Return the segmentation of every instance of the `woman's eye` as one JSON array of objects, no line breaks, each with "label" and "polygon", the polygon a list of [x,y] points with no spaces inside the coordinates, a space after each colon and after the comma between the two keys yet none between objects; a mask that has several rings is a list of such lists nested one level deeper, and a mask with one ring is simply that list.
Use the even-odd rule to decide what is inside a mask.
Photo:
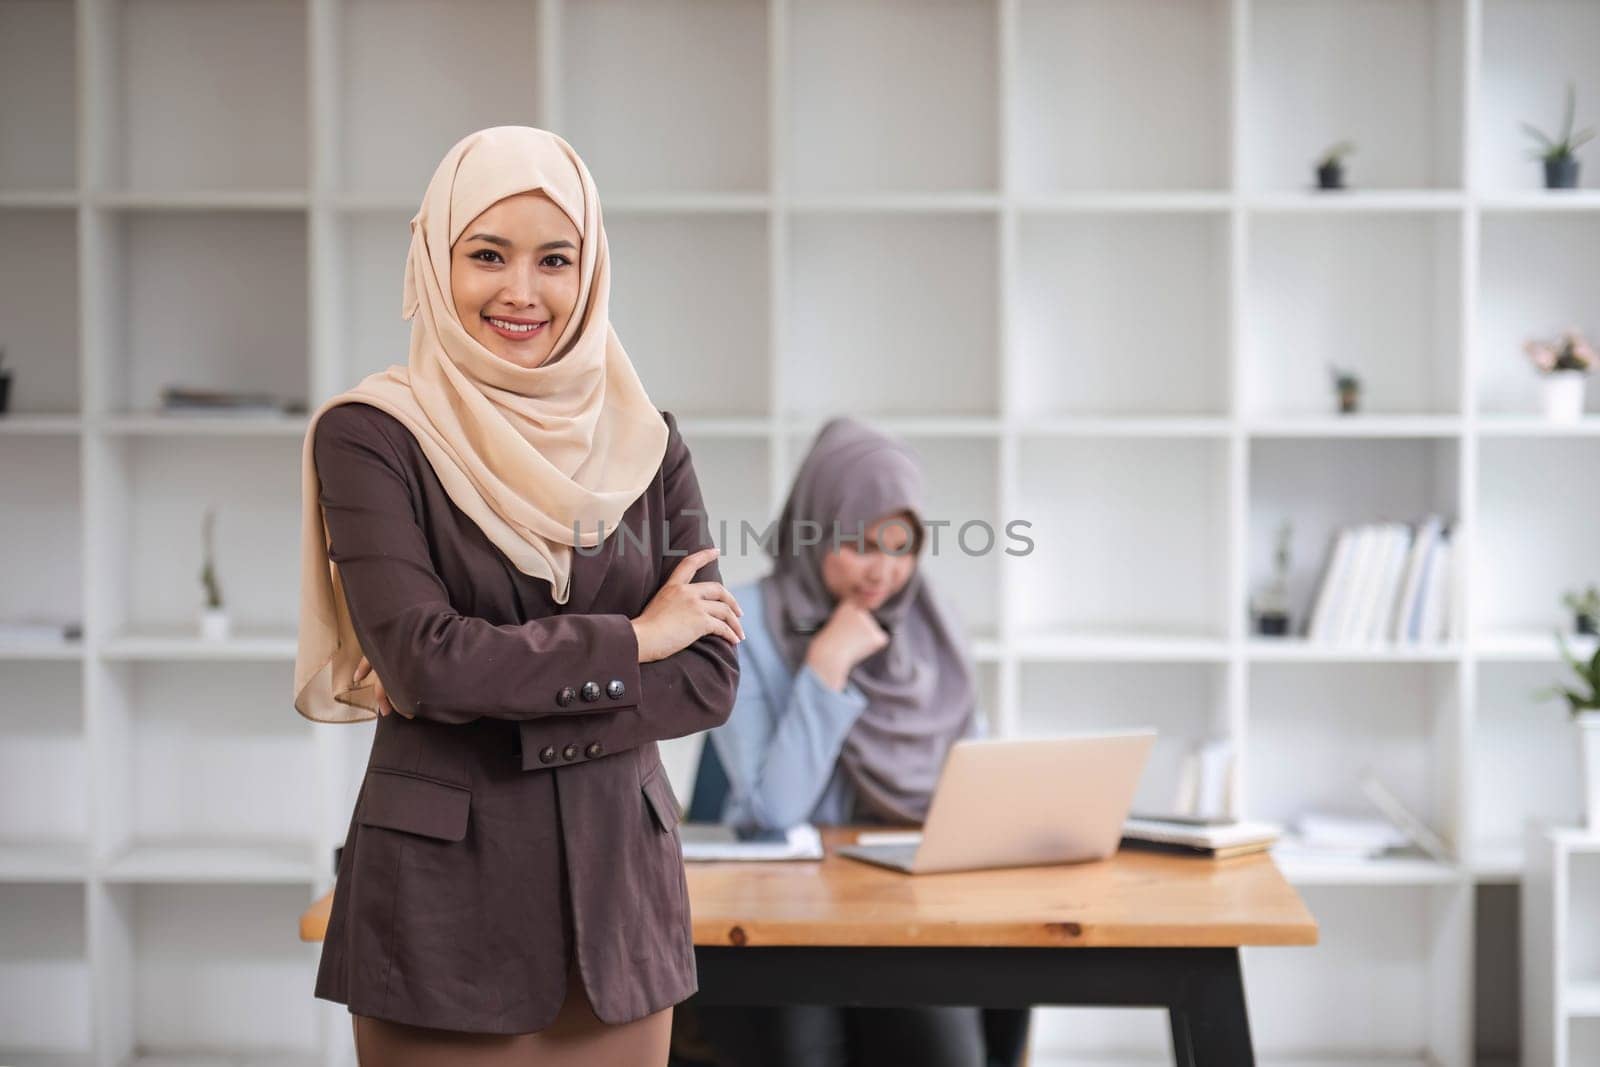
[{"label": "woman's eye", "polygon": [[551,265],[551,260],[556,262],[552,265],[560,266],[568,265],[571,261],[564,255],[557,253],[553,253],[545,257],[542,262],[547,265]]},{"label": "woman's eye", "polygon": [[491,249],[481,249],[471,254],[471,258],[478,259],[483,256],[495,256],[497,262],[499,258],[499,253]]}]

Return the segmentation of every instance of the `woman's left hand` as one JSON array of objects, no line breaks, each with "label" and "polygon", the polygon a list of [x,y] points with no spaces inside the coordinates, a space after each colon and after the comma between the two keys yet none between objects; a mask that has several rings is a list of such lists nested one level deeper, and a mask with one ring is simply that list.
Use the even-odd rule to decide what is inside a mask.
[{"label": "woman's left hand", "polygon": [[[387,696],[380,678],[373,672],[372,681],[377,699],[379,716],[383,716],[393,712],[398,712],[408,718],[415,717],[394,706]],[[369,660],[363,655],[353,675],[353,681],[359,684],[372,669]]]}]

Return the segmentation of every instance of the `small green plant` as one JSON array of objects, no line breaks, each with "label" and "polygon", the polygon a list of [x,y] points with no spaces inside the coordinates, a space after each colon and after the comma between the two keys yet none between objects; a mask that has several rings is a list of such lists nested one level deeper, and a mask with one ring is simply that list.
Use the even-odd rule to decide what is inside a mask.
[{"label": "small green plant", "polygon": [[1569,591],[1562,596],[1562,603],[1576,616],[1587,616],[1600,621],[1600,585],[1590,584],[1583,592]]},{"label": "small green plant", "polygon": [[203,520],[204,563],[200,576],[205,589],[206,606],[211,609],[223,607],[219,583],[217,579],[214,563],[214,539],[215,513],[214,508],[207,507]]},{"label": "small green plant", "polygon": [[1578,675],[1581,683],[1588,688],[1586,693],[1566,686],[1558,685],[1541,690],[1535,695],[1542,700],[1565,698],[1568,702],[1570,715],[1574,717],[1584,712],[1600,710],[1600,648],[1587,663],[1574,655],[1566,643],[1565,635],[1557,631],[1556,636],[1563,658]]},{"label": "small green plant", "polygon": [[1345,370],[1329,363],[1329,371],[1338,401],[1338,409],[1341,414],[1352,414],[1358,411],[1362,385],[1359,375],[1353,370]]},{"label": "small green plant", "polygon": [[1337,142],[1326,149],[1318,159],[1317,164],[1318,168],[1330,167],[1341,163],[1344,157],[1354,153],[1356,146],[1354,142],[1346,140]]},{"label": "small green plant", "polygon": [[1559,138],[1551,138],[1527,121],[1519,123],[1526,132],[1540,143],[1540,147],[1528,151],[1531,158],[1547,161],[1559,161],[1573,157],[1576,149],[1594,137],[1594,129],[1588,128],[1574,134],[1572,127],[1575,115],[1575,84],[1570,80],[1567,87],[1565,116]]}]

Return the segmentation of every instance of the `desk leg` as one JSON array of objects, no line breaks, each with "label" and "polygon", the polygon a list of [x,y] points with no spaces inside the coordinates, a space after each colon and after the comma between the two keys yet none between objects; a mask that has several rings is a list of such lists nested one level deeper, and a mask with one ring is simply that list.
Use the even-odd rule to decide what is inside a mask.
[{"label": "desk leg", "polygon": [[1176,1063],[1179,1067],[1253,1067],[1254,1062],[1239,953],[1237,949],[1194,950],[1188,954],[1177,998],[1169,1006],[1170,1023]]},{"label": "desk leg", "polygon": [[1078,948],[942,947],[938,948],[696,946],[701,1004],[971,1005],[998,1009],[1047,1005],[1165,1008],[1168,1012],[1177,1067],[1254,1067],[1239,951],[1235,948]]}]

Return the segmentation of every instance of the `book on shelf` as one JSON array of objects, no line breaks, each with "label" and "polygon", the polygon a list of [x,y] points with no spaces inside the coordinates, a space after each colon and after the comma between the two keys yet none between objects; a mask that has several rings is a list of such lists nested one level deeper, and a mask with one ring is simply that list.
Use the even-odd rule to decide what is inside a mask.
[{"label": "book on shelf", "polygon": [[1339,646],[1371,646],[1385,644],[1438,644],[1451,638],[1450,618],[1458,577],[1452,542],[1453,522],[1432,513],[1416,524],[1386,521],[1343,527],[1333,535],[1304,634],[1308,641]]},{"label": "book on shelf", "polygon": [[168,415],[199,414],[274,415],[295,412],[296,405],[272,394],[221,390],[214,390],[168,385],[161,390],[161,413]]},{"label": "book on shelf", "polygon": [[1369,770],[1361,774],[1361,791],[1379,812],[1377,816],[1355,815],[1340,812],[1306,811],[1294,820],[1291,828],[1272,849],[1277,858],[1316,861],[1365,861],[1412,850],[1446,865],[1454,861],[1453,849],[1442,837],[1409,809]]}]

